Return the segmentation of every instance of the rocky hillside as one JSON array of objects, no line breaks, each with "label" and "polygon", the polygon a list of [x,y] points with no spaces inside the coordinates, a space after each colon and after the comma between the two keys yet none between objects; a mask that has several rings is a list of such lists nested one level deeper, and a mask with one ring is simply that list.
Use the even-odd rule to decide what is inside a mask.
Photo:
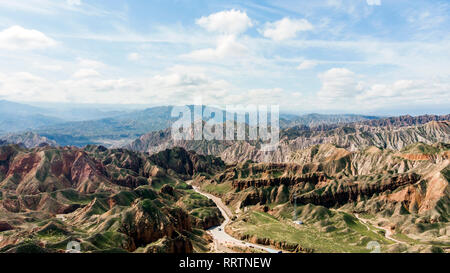
[{"label": "rocky hillside", "polygon": [[381,119],[375,119],[367,120],[360,123],[372,126],[389,126],[394,127],[409,126],[425,124],[434,121],[450,121],[450,114],[446,115],[432,115],[412,116],[408,115]]},{"label": "rocky hillside", "polygon": [[157,132],[152,132],[142,136],[125,147],[135,151],[144,151],[150,153],[156,153],[165,149],[178,146],[198,153],[218,156],[228,163],[235,163],[250,160],[261,162],[287,162],[293,153],[300,149],[308,148],[314,145],[327,143],[334,144],[352,151],[358,150],[362,148],[374,146],[383,149],[399,150],[413,143],[422,142],[428,144],[439,142],[450,143],[450,115],[442,116],[432,116],[428,115],[416,117],[406,116],[376,120],[371,120],[341,125],[321,125],[316,127],[298,126],[285,129],[281,131],[280,144],[275,152],[268,153],[260,150],[261,141],[212,141],[202,140],[198,141],[184,140],[172,140],[170,129]]},{"label": "rocky hillside", "polygon": [[350,114],[332,115],[328,115],[312,113],[313,114],[308,114],[299,116],[297,115],[281,114],[279,119],[281,128],[287,128],[297,126],[306,126],[313,127],[321,125],[340,124],[344,124],[348,123],[366,121],[379,119],[379,117],[374,116],[354,115]]},{"label": "rocky hillside", "polygon": [[22,145],[27,148],[34,148],[40,146],[48,145],[53,146],[57,146],[56,142],[45,137],[43,137],[35,133],[31,132],[27,132],[23,133],[17,133],[9,134],[2,136],[0,136],[0,145],[9,144],[15,144]]},{"label": "rocky hillside", "polygon": [[[354,151],[329,144],[316,145],[292,153],[286,163],[253,163],[249,161],[232,166],[212,177],[197,177],[195,182],[205,190],[220,196],[240,217],[230,232],[238,236],[256,241],[264,241],[260,236],[265,233],[262,229],[260,234],[251,231],[249,223],[255,223],[264,214],[275,217],[273,221],[275,230],[291,222],[295,214],[307,225],[315,225],[320,229],[327,230],[317,240],[337,240],[341,235],[337,230],[349,228],[351,237],[368,236],[355,227],[360,224],[357,219],[349,218],[345,214],[365,215],[372,224],[386,229],[407,241],[399,246],[404,251],[421,251],[436,244],[431,242],[440,242],[445,248],[450,247],[450,198],[449,176],[450,164],[450,145],[443,143],[429,145],[422,143],[415,143],[400,150],[382,149],[373,146]],[[318,245],[313,246],[301,238],[304,245],[293,239],[285,245],[323,251]],[[272,245],[283,243],[269,238]],[[311,214],[301,214],[305,210],[309,210]],[[349,226],[341,225],[347,223],[356,223]],[[391,246],[388,239],[385,248]],[[280,227],[275,227],[278,221]]]},{"label": "rocky hillside", "polygon": [[220,160],[177,149],[150,156],[121,149],[109,150],[101,146],[88,146],[82,149],[72,147],[56,148],[48,146],[28,149],[15,145],[0,146],[0,229],[0,252],[28,252],[29,250],[47,252],[64,251],[69,241],[80,241],[83,251],[93,252],[100,251],[157,252],[183,253],[208,251],[208,243],[203,230],[221,222],[221,214],[212,201],[193,192],[184,181],[197,174],[211,175],[224,168],[224,163]]}]

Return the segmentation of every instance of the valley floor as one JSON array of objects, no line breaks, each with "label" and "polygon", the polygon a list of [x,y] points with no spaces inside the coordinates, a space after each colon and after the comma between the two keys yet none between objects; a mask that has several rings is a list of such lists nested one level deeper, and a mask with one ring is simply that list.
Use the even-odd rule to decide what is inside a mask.
[{"label": "valley floor", "polygon": [[[318,217],[323,220],[308,220],[296,224],[292,217],[293,208],[286,204],[270,207],[270,212],[264,212],[260,206],[248,206],[233,213],[231,207],[224,204],[220,194],[216,195],[207,189],[214,189],[209,185],[202,185],[202,189],[193,185],[195,191],[212,200],[219,208],[226,220],[220,225],[207,230],[214,240],[214,247],[213,252],[248,252],[248,248],[255,250],[261,250],[265,252],[307,252],[366,253],[375,251],[386,252],[420,252],[427,248],[434,247],[435,244],[422,241],[416,241],[408,236],[394,231],[387,225],[380,225],[370,219],[370,215],[362,215],[342,209],[327,209],[323,207],[310,205],[299,209],[302,214],[301,218],[305,219],[305,215],[310,215],[314,218]],[[331,215],[324,218],[318,215],[322,213]],[[274,215],[275,210],[281,210],[282,214]],[[446,251],[447,247],[442,245],[442,249]]]},{"label": "valley floor", "polygon": [[[220,226],[213,227],[208,229],[208,233],[212,236],[213,240],[213,252],[218,253],[224,253],[235,252],[236,249],[258,250],[263,252],[276,253],[280,251],[275,249],[264,246],[259,245],[246,242],[233,237],[226,232],[226,228],[232,221],[231,219],[233,214],[229,208],[223,203],[221,199],[211,194],[206,193],[202,191],[197,187],[193,185],[193,189],[198,193],[212,200],[217,206],[220,210],[225,220]],[[186,183],[190,184],[189,182]]]}]

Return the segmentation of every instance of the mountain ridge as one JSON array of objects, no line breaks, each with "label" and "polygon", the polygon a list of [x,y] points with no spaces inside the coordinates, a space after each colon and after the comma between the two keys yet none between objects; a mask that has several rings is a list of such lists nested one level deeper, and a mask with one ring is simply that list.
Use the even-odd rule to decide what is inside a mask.
[{"label": "mountain ridge", "polygon": [[[259,141],[215,141],[200,140],[196,141],[186,140],[180,140],[174,141],[171,137],[171,130],[167,129],[159,132],[152,132],[142,136],[130,144],[124,147],[131,150],[153,153],[172,147],[179,146],[189,150],[194,150],[199,153],[219,156],[227,162],[243,162],[247,160],[275,162],[285,162],[289,156],[291,152],[318,144],[331,143],[347,148],[356,150],[363,147],[374,146],[381,148],[389,148],[398,150],[410,144],[417,142],[423,142],[430,144],[437,142],[450,142],[450,115],[442,116],[421,116],[413,118],[409,116],[389,118],[378,121],[366,121],[340,125],[320,125],[316,127],[300,126],[285,129],[280,132],[280,143],[276,151],[272,153],[266,153],[259,150]],[[375,126],[370,125],[374,122]]]}]

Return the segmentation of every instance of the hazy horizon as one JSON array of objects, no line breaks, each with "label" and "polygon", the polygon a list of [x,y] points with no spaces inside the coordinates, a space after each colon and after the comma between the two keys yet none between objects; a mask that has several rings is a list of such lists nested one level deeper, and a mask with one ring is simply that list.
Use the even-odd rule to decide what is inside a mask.
[{"label": "hazy horizon", "polygon": [[[140,111],[151,108],[170,106],[175,106],[170,104],[151,105],[137,104],[107,104],[85,103],[74,103],[66,102],[62,103],[50,102],[36,102],[4,100],[4,101],[22,104],[37,107],[63,111],[67,111],[77,109],[88,109],[106,112],[111,112],[115,111],[120,112],[127,112]],[[324,111],[301,111],[301,109],[294,110],[290,109],[285,109],[281,107],[279,112],[283,114],[304,115],[312,114],[335,115],[347,115],[355,114],[353,115],[375,116],[384,117],[410,115],[412,116],[429,115],[446,115],[450,113],[447,108],[428,110],[424,109],[419,110],[403,109],[392,109],[389,111],[350,112],[334,110]],[[219,105],[219,108],[225,109],[225,106]]]}]

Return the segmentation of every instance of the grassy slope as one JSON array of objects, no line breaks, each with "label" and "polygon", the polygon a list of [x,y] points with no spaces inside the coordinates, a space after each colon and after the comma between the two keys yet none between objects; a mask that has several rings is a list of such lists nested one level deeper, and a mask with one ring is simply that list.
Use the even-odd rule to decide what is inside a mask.
[{"label": "grassy slope", "polygon": [[382,234],[368,228],[351,215],[339,212],[334,214],[329,223],[323,222],[307,222],[301,226],[293,225],[289,219],[283,218],[278,219],[271,215],[260,211],[251,211],[243,217],[239,218],[237,222],[231,225],[235,230],[242,234],[254,236],[261,238],[269,238],[278,241],[282,241],[290,243],[296,243],[305,248],[312,249],[316,252],[371,252],[366,247],[368,242],[373,241],[379,242],[383,247],[392,243],[386,239]]}]

